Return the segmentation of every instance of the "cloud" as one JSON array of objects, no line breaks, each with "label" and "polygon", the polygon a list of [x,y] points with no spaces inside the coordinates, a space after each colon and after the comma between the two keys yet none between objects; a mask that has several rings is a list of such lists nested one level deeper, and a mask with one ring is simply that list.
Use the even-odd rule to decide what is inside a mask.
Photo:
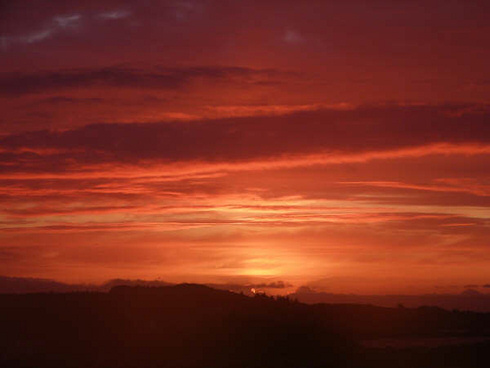
[{"label": "cloud", "polygon": [[31,73],[6,73],[0,74],[0,95],[7,96],[16,96],[55,90],[95,86],[128,87],[155,89],[175,89],[180,88],[192,81],[201,78],[209,79],[215,81],[257,83],[264,80],[269,80],[281,75],[283,72],[270,69],[256,69],[237,67],[215,67],[170,68],[158,67],[152,70],[146,70],[134,68],[116,67],[111,67],[96,69],[79,69],[49,72]]},{"label": "cloud", "polygon": [[114,10],[106,12],[102,12],[98,14],[97,13],[97,18],[104,20],[114,20],[126,18],[130,16],[131,12],[127,10],[122,10],[118,9],[120,10]]},{"label": "cloud", "polygon": [[47,40],[56,34],[76,29],[81,26],[82,18],[82,14],[69,14],[65,15],[59,15],[52,17],[50,21],[41,28],[23,35],[7,36],[2,36],[2,44],[4,48],[13,43],[24,43],[29,44],[36,43]]},{"label": "cloud", "polygon": [[304,42],[304,39],[300,33],[294,30],[287,30],[284,34],[283,39],[286,43],[293,44],[299,44]]},{"label": "cloud", "polygon": [[447,192],[457,192],[468,193],[480,196],[490,196],[490,186],[477,183],[462,179],[458,180],[454,179],[450,181],[442,179],[437,179],[434,183],[428,184],[418,184],[395,182],[378,182],[374,181],[356,182],[343,182],[340,184],[352,185],[369,186],[385,188],[407,189],[424,191]]},{"label": "cloud", "polygon": [[307,294],[316,293],[316,291],[312,288],[308,286],[303,286],[305,285],[298,287],[295,293],[296,294]]},{"label": "cloud", "polygon": [[284,281],[280,280],[278,281],[269,282],[249,283],[245,282],[241,283],[208,283],[207,286],[218,289],[227,290],[235,292],[242,292],[249,295],[253,295],[252,289],[265,290],[270,291],[274,290],[277,291],[292,287],[294,285]]},{"label": "cloud", "polygon": [[71,15],[67,15],[57,16],[53,18],[54,23],[56,24],[58,28],[66,28],[75,27],[79,25],[82,18],[82,14],[75,14]]},{"label": "cloud", "polygon": [[54,33],[54,29],[45,29],[20,38],[19,41],[23,41],[27,43],[33,43],[38,42],[44,40],[48,38]]},{"label": "cloud", "polygon": [[[303,111],[284,115],[195,121],[187,123],[178,122],[111,124],[96,124],[65,131],[37,131],[8,135],[1,138],[0,166],[3,170],[3,174],[21,172],[41,173],[45,175],[56,172],[62,172],[68,176],[89,170],[107,170],[107,165],[122,163],[121,172],[131,176],[141,170],[127,171],[127,166],[144,164],[148,168],[166,167],[168,171],[181,175],[185,173],[252,170],[367,162],[375,160],[388,160],[439,155],[458,155],[462,156],[487,155],[490,151],[490,127],[487,122],[488,114],[448,117],[445,113],[446,107],[362,107],[351,110],[327,110]],[[378,181],[364,184],[430,190],[481,193],[486,194],[489,188],[473,183],[442,183],[430,186]],[[118,169],[115,165],[111,171],[115,176]]]},{"label": "cloud", "polygon": [[263,283],[251,284],[247,284],[246,286],[251,288],[270,289],[282,289],[287,288],[292,286],[290,283],[282,281],[275,281],[277,282]]},{"label": "cloud", "polygon": [[121,279],[113,279],[106,282],[101,285],[98,289],[105,290],[109,290],[114,287],[123,285],[130,286],[156,287],[162,287],[176,285],[170,283],[159,280],[153,280],[131,279]]}]

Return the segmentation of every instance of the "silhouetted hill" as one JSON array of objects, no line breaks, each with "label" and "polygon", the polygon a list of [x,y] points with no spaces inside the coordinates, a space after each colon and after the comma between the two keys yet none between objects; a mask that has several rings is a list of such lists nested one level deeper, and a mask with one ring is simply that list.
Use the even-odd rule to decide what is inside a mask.
[{"label": "silhouetted hill", "polygon": [[150,287],[169,286],[173,284],[158,280],[123,279],[112,279],[100,285],[92,284],[69,284],[49,279],[0,276],[0,294],[27,293],[61,292],[98,291],[109,291],[112,287],[124,285],[133,286],[145,286]]},{"label": "silhouetted hill", "polygon": [[[435,306],[450,310],[455,309],[482,312],[490,312],[490,294],[470,289],[466,290],[460,294],[436,294],[414,295],[372,295],[338,294],[314,291],[306,287],[301,287],[294,293],[288,295],[291,298],[307,304],[327,303],[332,304],[368,304],[386,307],[395,307],[400,304],[410,308],[416,308],[422,306]],[[158,287],[176,285],[160,280],[124,279],[116,278],[100,284],[70,284],[48,279],[13,277],[0,276],[0,294],[20,293],[99,291],[109,291],[112,287],[125,285],[132,286]],[[252,284],[234,284],[230,283],[216,284],[205,284],[214,289],[232,291],[238,293],[242,292],[248,295],[252,295],[251,289],[275,291],[283,289],[292,285],[282,281],[277,282]]]},{"label": "silhouetted hill", "polygon": [[2,326],[1,359],[3,366],[14,367],[258,367],[298,367],[305,363],[313,367],[339,363],[351,348],[351,343],[339,334],[327,329],[316,321],[306,306],[262,297],[252,298],[242,295],[198,285],[183,284],[172,287],[151,288],[119,286],[106,293],[27,294],[0,296],[0,322]]},{"label": "silhouetted hill", "polygon": [[483,312],[490,312],[490,294],[480,292],[472,290],[467,290],[460,294],[434,294],[412,295],[367,295],[345,294],[338,294],[314,291],[304,287],[289,296],[307,304],[327,303],[352,304],[369,304],[387,307],[394,307],[401,304],[407,307],[415,308],[421,306],[435,306],[451,310],[456,309]]},{"label": "silhouetted hill", "polygon": [[63,283],[48,279],[33,278],[15,277],[0,276],[0,294],[7,293],[28,293],[51,292],[62,292],[85,291],[94,287],[90,285],[72,284]]},{"label": "silhouetted hill", "polygon": [[[115,286],[109,293],[93,292],[0,295],[0,366],[12,368],[29,367],[35,368],[78,367],[194,367],[292,367],[367,367],[371,368],[422,366],[431,367],[444,367],[445,348],[401,350],[385,349],[366,349],[360,342],[366,339],[435,337],[454,336],[486,336],[490,331],[490,318],[488,314],[446,311],[439,308],[385,308],[366,305],[308,305],[282,298],[273,298],[262,295],[252,297],[194,284],[183,284],[175,286],[149,287]],[[488,343],[450,348],[456,364],[451,367],[486,367],[488,362]],[[463,357],[467,352],[480,353],[478,362]]]},{"label": "silhouetted hill", "polygon": [[97,289],[101,291],[108,291],[117,286],[133,286],[154,287],[171,286],[176,284],[169,283],[159,280],[152,280],[130,279],[121,279],[112,279],[100,285]]}]

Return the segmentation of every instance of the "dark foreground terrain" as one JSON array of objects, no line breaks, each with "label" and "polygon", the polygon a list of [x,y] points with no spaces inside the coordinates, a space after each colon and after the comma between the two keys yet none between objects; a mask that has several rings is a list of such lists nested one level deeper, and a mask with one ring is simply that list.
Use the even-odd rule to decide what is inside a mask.
[{"label": "dark foreground terrain", "polygon": [[12,368],[25,367],[41,368],[74,367],[183,367],[238,367],[289,368],[326,367],[387,368],[490,367],[490,314],[450,311],[434,307],[408,308],[387,308],[364,305],[308,305],[281,298],[275,299],[264,296],[250,297],[197,285],[184,284],[175,286],[152,288],[117,286],[109,292],[0,295],[0,366]]}]

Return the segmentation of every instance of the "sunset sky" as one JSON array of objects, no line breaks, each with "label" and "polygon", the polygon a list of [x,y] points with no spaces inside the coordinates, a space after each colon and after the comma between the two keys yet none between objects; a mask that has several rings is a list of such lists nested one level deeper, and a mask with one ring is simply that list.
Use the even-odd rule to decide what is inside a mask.
[{"label": "sunset sky", "polygon": [[302,285],[329,292],[376,294],[392,293],[459,292],[467,285],[482,286],[490,282],[490,1],[486,0],[361,0],[336,1],[248,0],[208,1],[193,0],[155,1],[46,0],[42,1],[9,0],[0,4],[0,275],[49,278],[67,282],[99,282],[116,277],[166,280],[171,282],[270,283],[281,281],[293,289]]}]

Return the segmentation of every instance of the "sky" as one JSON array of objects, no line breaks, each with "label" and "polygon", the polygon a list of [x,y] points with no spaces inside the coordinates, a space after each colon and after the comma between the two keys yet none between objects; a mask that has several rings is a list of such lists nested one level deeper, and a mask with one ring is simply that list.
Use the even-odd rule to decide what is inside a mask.
[{"label": "sky", "polygon": [[309,1],[239,0],[46,1],[10,0],[0,4],[0,272],[3,276],[50,278],[65,282],[101,282],[113,278],[157,279],[172,282],[232,283],[304,286],[327,292],[364,294],[458,292],[470,284],[477,288],[490,283],[490,103],[490,5],[488,1],[437,0]]}]

